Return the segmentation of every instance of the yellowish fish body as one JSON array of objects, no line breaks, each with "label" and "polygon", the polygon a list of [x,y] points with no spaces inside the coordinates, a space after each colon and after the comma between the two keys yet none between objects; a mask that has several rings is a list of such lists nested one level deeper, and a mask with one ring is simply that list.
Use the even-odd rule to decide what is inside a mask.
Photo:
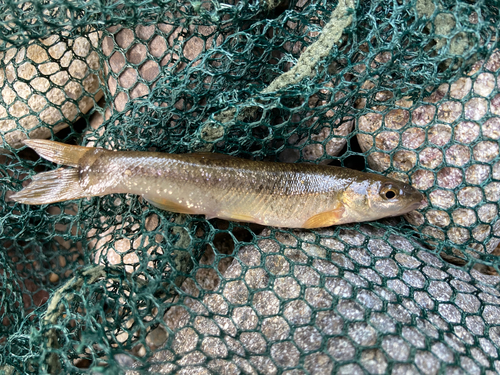
[{"label": "yellowish fish body", "polygon": [[277,163],[252,161],[219,154],[201,153],[176,155],[151,152],[111,151],[102,149],[73,146],[45,140],[27,140],[26,144],[48,160],[74,167],[37,174],[30,185],[11,197],[16,201],[28,204],[41,204],[116,193],[128,193],[141,195],[155,206],[169,211],[190,214],[202,214],[209,218],[218,218],[280,227],[301,228],[315,228],[352,222],[370,221],[384,217],[401,215],[417,208],[422,200],[422,194],[406,184],[378,175],[343,168],[320,165]]}]

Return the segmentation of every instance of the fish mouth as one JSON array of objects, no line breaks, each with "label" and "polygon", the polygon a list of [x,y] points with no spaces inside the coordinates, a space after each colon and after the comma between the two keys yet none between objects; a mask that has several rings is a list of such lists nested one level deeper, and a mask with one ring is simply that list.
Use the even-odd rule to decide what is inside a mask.
[{"label": "fish mouth", "polygon": [[421,207],[425,204],[425,201],[422,196],[422,199],[419,201],[415,202],[408,206],[408,210],[411,211],[415,210]]},{"label": "fish mouth", "polygon": [[422,202],[418,202],[414,203],[407,208],[411,211],[418,209],[421,206]]}]

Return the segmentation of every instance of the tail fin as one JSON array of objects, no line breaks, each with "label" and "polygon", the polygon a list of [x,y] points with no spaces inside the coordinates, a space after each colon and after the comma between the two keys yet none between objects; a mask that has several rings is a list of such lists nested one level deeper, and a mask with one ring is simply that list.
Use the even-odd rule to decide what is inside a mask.
[{"label": "tail fin", "polygon": [[[90,195],[84,192],[79,183],[79,175],[78,169],[58,169],[53,171],[40,173],[32,177],[32,182],[25,188],[19,192],[11,196],[12,199],[20,203],[36,205],[63,201],[82,198]],[[47,140],[34,139],[23,141],[26,145],[33,149],[42,157],[56,163],[71,166],[78,167],[83,155],[94,148],[75,146]]]},{"label": "tail fin", "polygon": [[82,198],[90,195],[83,191],[79,183],[78,169],[65,169],[61,168],[56,170],[37,174],[32,178],[32,182],[26,188],[11,196],[11,199],[20,203],[35,205],[58,202],[63,201]]},{"label": "tail fin", "polygon": [[40,156],[55,163],[69,166],[78,167],[79,165],[79,161],[83,156],[84,154],[93,149],[89,147],[75,146],[47,140],[35,139],[31,140],[25,140],[24,144],[35,150]]}]

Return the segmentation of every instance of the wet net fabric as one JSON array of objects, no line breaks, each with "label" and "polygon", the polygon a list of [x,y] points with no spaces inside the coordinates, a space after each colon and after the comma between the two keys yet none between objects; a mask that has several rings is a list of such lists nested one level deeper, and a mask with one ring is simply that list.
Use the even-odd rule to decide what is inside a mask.
[{"label": "wet net fabric", "polygon": [[[7,374],[149,373],[154,374],[322,374],[326,373],[455,374],[500,372],[500,281],[498,264],[500,179],[500,53],[498,49],[499,9],[495,1],[318,1],[314,0],[254,1],[122,1],[96,2],[80,1],[5,1],[0,4],[0,176],[1,182],[0,221],[0,370]],[[210,151],[259,160],[331,164],[378,173],[409,182],[426,195],[426,205],[404,217],[314,230],[291,230],[213,220],[161,211],[134,195],[112,195],[42,206],[26,206],[8,198],[27,184],[34,174],[56,168],[21,143],[28,137],[113,149],[178,153]]]}]

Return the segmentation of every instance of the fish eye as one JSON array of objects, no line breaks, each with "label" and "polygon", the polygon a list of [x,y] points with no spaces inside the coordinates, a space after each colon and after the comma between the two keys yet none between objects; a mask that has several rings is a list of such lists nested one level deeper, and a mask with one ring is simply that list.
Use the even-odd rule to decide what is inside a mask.
[{"label": "fish eye", "polygon": [[396,198],[399,194],[399,190],[395,188],[392,184],[387,184],[383,185],[380,191],[380,195],[385,199],[389,199],[388,200]]},{"label": "fish eye", "polygon": [[394,191],[390,190],[386,192],[385,191],[385,196],[387,199],[391,199],[395,197],[396,195],[396,193]]}]

